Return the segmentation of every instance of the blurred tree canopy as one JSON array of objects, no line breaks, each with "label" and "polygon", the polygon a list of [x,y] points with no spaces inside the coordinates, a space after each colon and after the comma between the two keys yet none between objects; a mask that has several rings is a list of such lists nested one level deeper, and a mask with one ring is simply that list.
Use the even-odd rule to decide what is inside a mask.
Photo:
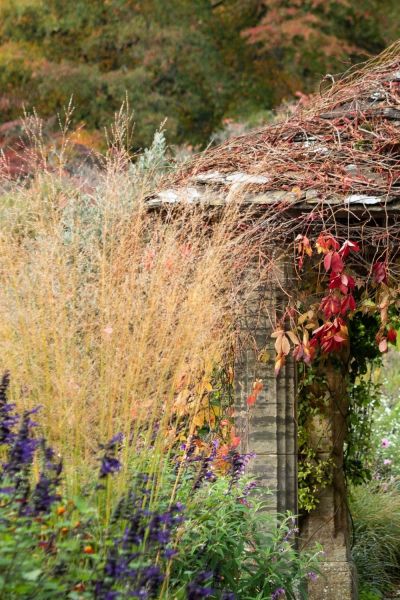
[{"label": "blurred tree canopy", "polygon": [[0,0],[0,122],[20,117],[23,109],[35,108],[41,116],[49,117],[61,112],[73,95],[75,125],[83,122],[89,130],[99,129],[108,124],[127,96],[136,116],[135,145],[139,147],[148,144],[155,130],[167,116],[168,139],[173,142],[206,143],[224,117],[246,118],[252,113],[270,108],[297,90],[309,91],[328,69],[342,70],[363,56],[380,51],[399,34],[399,17],[396,12],[397,0],[269,0],[74,0]]}]

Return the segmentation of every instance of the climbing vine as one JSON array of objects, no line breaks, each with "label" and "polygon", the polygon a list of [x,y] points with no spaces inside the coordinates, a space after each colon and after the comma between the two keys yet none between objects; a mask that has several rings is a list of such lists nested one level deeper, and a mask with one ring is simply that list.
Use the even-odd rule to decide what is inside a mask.
[{"label": "climbing vine", "polygon": [[325,378],[314,369],[299,365],[298,403],[298,454],[299,458],[298,469],[298,504],[301,511],[309,512],[317,506],[319,493],[332,481],[332,457],[318,454],[319,439],[314,425],[326,411],[328,406],[327,402],[328,398],[324,390],[326,384]]},{"label": "climbing vine", "polygon": [[[368,249],[362,254],[359,243],[346,239],[340,241],[330,232],[321,232],[314,243],[306,235],[298,235],[295,241],[296,270],[299,281],[299,292],[286,309],[274,332],[276,356],[275,373],[279,373],[291,353],[298,364],[298,401],[299,505],[301,510],[308,512],[316,507],[321,490],[331,483],[336,467],[343,469],[347,480],[357,484],[371,477],[368,467],[368,458],[373,410],[379,401],[379,384],[375,380],[375,372],[390,344],[395,344],[399,325],[399,290],[396,281],[390,277],[386,255],[370,261]],[[332,450],[327,440],[332,433],[326,425],[336,412],[342,412],[346,430],[338,434],[343,438],[343,455],[333,461]],[[332,382],[328,374],[337,372],[340,389],[332,390]]]}]

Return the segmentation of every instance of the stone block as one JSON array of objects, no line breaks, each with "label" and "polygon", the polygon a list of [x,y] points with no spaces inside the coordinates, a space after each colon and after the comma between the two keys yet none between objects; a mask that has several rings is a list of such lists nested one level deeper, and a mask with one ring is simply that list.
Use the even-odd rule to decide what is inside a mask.
[{"label": "stone block", "polygon": [[324,562],[321,568],[321,573],[317,580],[313,582],[309,582],[308,589],[308,600],[357,600],[357,575],[353,564],[348,562],[331,561],[333,562]]}]

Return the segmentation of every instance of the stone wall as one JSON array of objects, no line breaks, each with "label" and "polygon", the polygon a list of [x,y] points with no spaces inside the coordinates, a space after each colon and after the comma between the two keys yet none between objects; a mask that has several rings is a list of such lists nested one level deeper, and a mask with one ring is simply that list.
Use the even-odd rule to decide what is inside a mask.
[{"label": "stone wall", "polygon": [[[251,464],[252,471],[261,484],[273,492],[273,496],[269,497],[270,508],[279,512],[289,510],[297,512],[297,463],[295,389],[295,371],[293,361],[290,357],[277,378],[274,373],[274,341],[271,337],[277,311],[286,304],[286,298],[278,282],[286,277],[286,268],[282,265],[271,282],[257,287],[247,302],[241,324],[242,331],[235,369],[236,392],[235,397],[236,430],[241,439],[241,452],[256,452],[256,457]],[[253,384],[257,378],[263,380],[263,389],[257,398],[256,404],[248,408],[246,400],[251,393]]]}]

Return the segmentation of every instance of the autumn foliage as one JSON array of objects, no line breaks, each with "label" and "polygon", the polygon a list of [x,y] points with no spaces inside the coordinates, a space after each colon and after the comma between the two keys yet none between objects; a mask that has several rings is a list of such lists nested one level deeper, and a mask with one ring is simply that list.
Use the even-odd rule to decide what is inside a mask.
[{"label": "autumn foliage", "polygon": [[338,72],[366,56],[380,51],[398,37],[397,0],[335,0],[226,0],[222,1],[186,0],[123,0],[64,2],[57,0],[3,0],[0,5],[0,122],[11,121],[20,118],[24,108],[30,111],[34,106],[39,114],[53,123],[72,97],[75,108],[73,119],[75,126],[85,126],[89,131],[100,130],[110,122],[126,96],[135,113],[136,125],[134,142],[135,150],[150,143],[154,130],[167,117],[168,139],[174,143],[207,144],[211,134],[221,126],[225,118],[246,120],[297,94],[311,91],[327,71]]},{"label": "autumn foliage", "polygon": [[[300,277],[305,266],[305,257],[314,262],[314,271],[318,271],[318,278],[315,284],[317,288],[317,296],[322,294],[318,290],[323,289],[322,296],[319,301],[315,301],[315,295],[311,295],[311,300],[305,312],[299,313],[289,307],[272,335],[275,340],[276,359],[275,370],[277,375],[285,362],[285,358],[292,352],[295,359],[310,365],[317,354],[339,353],[347,348],[349,344],[348,322],[357,311],[368,312],[379,312],[381,323],[376,339],[380,352],[387,352],[388,343],[396,344],[397,332],[389,317],[389,307],[397,305],[395,282],[389,282],[387,263],[383,260],[378,260],[372,263],[367,273],[362,276],[351,267],[351,259],[354,254],[360,253],[361,249],[357,242],[347,239],[341,243],[331,232],[321,232],[313,244],[305,235],[299,234],[295,241],[296,262]],[[285,320],[291,322],[292,328],[284,327]],[[305,277],[310,279],[310,271],[307,270]]]}]

